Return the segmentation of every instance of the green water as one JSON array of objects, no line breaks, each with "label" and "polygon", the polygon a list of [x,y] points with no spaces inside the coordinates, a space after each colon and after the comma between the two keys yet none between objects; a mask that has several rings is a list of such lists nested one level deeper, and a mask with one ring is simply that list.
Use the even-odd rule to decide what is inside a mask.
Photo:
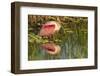
[{"label": "green water", "polygon": [[[62,59],[76,59],[87,58],[88,56],[88,34],[87,29],[88,31],[87,24],[88,24],[87,17],[83,18],[85,17],[67,17],[67,20],[65,20],[66,22],[63,21],[61,24],[61,28],[59,32],[53,35],[52,38],[44,38],[37,35],[37,32],[40,32],[36,30],[39,30],[40,30],[40,28],[37,24],[36,26],[36,22],[34,23],[33,21],[33,25],[28,27],[29,31],[28,32],[29,36],[28,37],[28,60],[47,60]],[[61,49],[61,50],[58,54],[54,55],[52,55],[48,53],[42,48],[41,47],[42,44],[45,43],[49,43],[47,42],[51,41],[57,45],[59,45]],[[35,30],[34,32],[32,31],[30,31],[30,29],[33,30]],[[64,17],[58,17],[60,19]],[[71,19],[73,20],[68,22],[68,20],[71,20]],[[38,20],[39,19],[35,20],[38,21]],[[38,16],[33,16],[36,17]],[[36,27],[37,25],[37,29]],[[54,17],[55,19],[55,16]]]},{"label": "green water", "polygon": [[59,53],[56,55],[52,55],[48,54],[45,50],[40,47],[40,45],[41,45],[43,44],[39,44],[35,42],[31,44],[30,43],[29,52],[29,60],[42,60],[47,59],[45,60],[50,59],[48,60],[53,59],[68,59],[83,58],[87,58],[88,54],[87,56],[87,47],[88,49],[87,42],[87,33],[85,32],[79,32],[79,34],[72,32],[70,33],[66,33],[68,34],[64,36],[64,35],[61,36],[62,40],[61,43],[55,43],[61,47],[61,49],[60,53]]}]

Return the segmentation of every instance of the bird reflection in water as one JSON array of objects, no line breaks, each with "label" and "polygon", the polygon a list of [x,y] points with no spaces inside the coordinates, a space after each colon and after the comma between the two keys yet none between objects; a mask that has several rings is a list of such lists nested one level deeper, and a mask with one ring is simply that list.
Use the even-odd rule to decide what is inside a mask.
[{"label": "bird reflection in water", "polygon": [[45,43],[47,44],[42,44],[42,46],[41,47],[48,53],[52,55],[54,55],[58,54],[61,50],[60,46],[53,43]]},{"label": "bird reflection in water", "polygon": [[[44,37],[48,37],[49,38],[53,36],[54,34],[60,30],[61,26],[58,22],[54,21],[48,21],[50,22],[46,22],[45,24],[42,24],[42,27],[38,35]],[[54,55],[60,52],[61,49],[59,45],[57,45],[54,43],[44,43],[46,44],[42,44],[42,48],[46,50],[46,52],[52,55]]]}]

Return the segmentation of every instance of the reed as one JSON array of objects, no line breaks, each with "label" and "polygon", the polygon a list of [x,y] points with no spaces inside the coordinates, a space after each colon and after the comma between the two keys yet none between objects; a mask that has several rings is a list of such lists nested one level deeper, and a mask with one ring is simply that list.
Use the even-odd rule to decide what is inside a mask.
[{"label": "reed", "polygon": [[[88,42],[87,44],[88,40],[88,21],[87,17],[79,17],[63,16],[50,16],[28,15],[28,60],[44,60],[61,59],[76,59],[87,58],[88,56]],[[61,24],[61,28],[59,32],[54,34],[51,38],[47,38],[41,37],[38,35],[38,31],[39,32],[41,28],[43,23],[47,22],[48,21],[56,21],[60,23]],[[51,41],[52,42],[53,42],[61,47],[61,49],[60,53],[59,53],[55,55],[51,55],[45,52],[45,50],[41,48],[41,44],[47,43]]]}]

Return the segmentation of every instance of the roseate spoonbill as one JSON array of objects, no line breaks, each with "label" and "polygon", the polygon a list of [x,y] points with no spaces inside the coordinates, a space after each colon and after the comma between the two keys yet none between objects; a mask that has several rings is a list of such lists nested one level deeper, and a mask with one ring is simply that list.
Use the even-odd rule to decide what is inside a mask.
[{"label": "roseate spoonbill", "polygon": [[40,36],[47,36],[48,37],[52,35],[56,32],[60,30],[61,26],[58,22],[54,21],[48,21],[50,22],[46,22],[45,24],[42,24],[42,27],[39,33]]},{"label": "roseate spoonbill", "polygon": [[61,50],[60,46],[53,43],[45,43],[47,44],[42,44],[42,48],[46,50],[46,52],[52,55],[58,54]]}]

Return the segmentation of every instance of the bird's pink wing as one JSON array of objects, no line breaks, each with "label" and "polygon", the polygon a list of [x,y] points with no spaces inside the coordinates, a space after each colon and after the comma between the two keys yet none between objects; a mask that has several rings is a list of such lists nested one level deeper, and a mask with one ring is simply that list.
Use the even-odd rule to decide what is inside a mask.
[{"label": "bird's pink wing", "polygon": [[49,26],[45,25],[44,25],[41,30],[40,33],[41,36],[48,36],[53,34],[54,32],[55,26],[53,25],[47,25]]}]

